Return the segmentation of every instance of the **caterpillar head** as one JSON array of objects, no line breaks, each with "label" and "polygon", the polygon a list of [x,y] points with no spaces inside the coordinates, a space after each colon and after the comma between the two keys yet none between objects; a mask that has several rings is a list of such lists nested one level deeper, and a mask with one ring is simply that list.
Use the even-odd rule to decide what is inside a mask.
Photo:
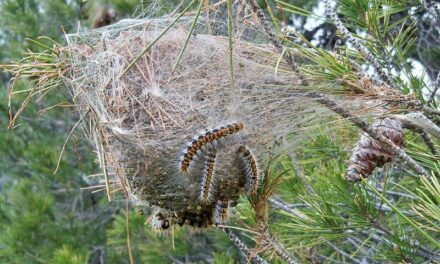
[{"label": "caterpillar head", "polygon": [[155,213],[151,220],[151,226],[153,230],[158,231],[163,231],[167,230],[170,227],[171,223],[167,213],[161,212],[163,211],[159,211]]}]

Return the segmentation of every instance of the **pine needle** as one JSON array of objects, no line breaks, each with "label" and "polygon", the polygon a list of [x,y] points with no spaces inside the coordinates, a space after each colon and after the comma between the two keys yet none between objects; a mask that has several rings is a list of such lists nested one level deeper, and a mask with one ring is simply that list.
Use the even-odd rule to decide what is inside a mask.
[{"label": "pine needle", "polygon": [[105,151],[104,146],[102,146],[103,163],[103,170],[105,177],[105,183],[107,195],[107,196],[109,203],[112,199],[110,188],[109,177],[107,169],[107,163]]},{"label": "pine needle", "polygon": [[231,86],[234,87],[235,85],[234,71],[233,62],[233,34],[232,15],[232,0],[227,0],[228,23],[228,39],[229,59],[230,68],[231,80]]},{"label": "pine needle", "polygon": [[171,73],[173,74],[175,71],[183,55],[189,41],[192,35],[197,24],[198,19],[200,15],[203,5],[204,1],[202,0],[200,0],[200,2],[199,6],[197,10],[196,16],[195,16],[186,40],[184,44],[172,69]]},{"label": "pine needle", "polygon": [[165,35],[169,29],[171,29],[174,25],[190,8],[195,1],[196,0],[193,0],[174,20],[160,33],[158,37],[153,40],[148,46],[144,48],[141,52],[125,69],[121,74],[119,77],[120,78],[136,63],[139,59],[151,49],[151,47]]},{"label": "pine needle", "polygon": [[433,238],[424,231],[416,224],[403,213],[396,207],[385,197],[372,186],[364,179],[361,181],[367,186],[378,196],[382,199],[384,203],[385,203],[391,208],[401,217],[408,223],[416,229],[420,234],[433,243],[436,247],[440,249],[440,242]]},{"label": "pine needle", "polygon": [[134,264],[134,258],[133,258],[131,245],[130,238],[129,220],[129,199],[126,199],[126,233],[127,237],[126,238],[127,242],[127,246],[130,262],[130,264]]},{"label": "pine needle", "polygon": [[62,157],[67,144],[67,143],[75,130],[82,121],[87,114],[88,114],[90,110],[89,110],[83,114],[73,127],[69,133],[64,143],[60,153],[59,156],[56,167],[53,173],[54,176],[57,172],[58,172]]}]

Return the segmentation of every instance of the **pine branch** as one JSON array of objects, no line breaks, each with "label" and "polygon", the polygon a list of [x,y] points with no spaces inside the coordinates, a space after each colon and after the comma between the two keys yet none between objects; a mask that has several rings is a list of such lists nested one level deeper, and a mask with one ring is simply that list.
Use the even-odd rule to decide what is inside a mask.
[{"label": "pine branch", "polygon": [[[348,111],[342,107],[340,107],[330,99],[318,93],[303,93],[304,97],[312,98],[341,116],[347,119],[360,128],[372,138],[382,143],[392,150],[393,153],[400,158],[412,169],[416,172],[428,178],[432,177],[424,169],[401,149],[388,139],[378,134],[365,122],[359,118],[354,116]],[[269,36],[269,38],[277,49],[283,54],[291,55],[284,51],[284,48],[268,26],[267,21],[265,21],[264,14],[258,7],[254,1],[251,2],[253,11],[257,13],[261,24],[264,25],[264,29]],[[393,81],[385,73],[382,68],[374,59],[367,49],[360,44],[360,45],[353,44],[364,49],[364,55],[376,69],[381,77],[390,85],[393,85]],[[406,99],[403,103],[410,107],[414,107],[418,109],[422,109],[425,113],[435,115],[439,111],[422,105],[417,101]],[[277,207],[296,216],[300,216],[296,210],[292,210],[288,205],[284,203],[271,198],[270,202]],[[382,226],[376,221],[371,221],[374,227],[375,228],[392,236],[392,233]],[[298,170],[295,156],[290,155],[299,177],[303,176],[302,171]],[[290,64],[292,69],[298,70],[298,65],[288,58],[285,60]],[[357,41],[354,37],[350,35],[355,41]],[[347,29],[346,33],[350,34]]]},{"label": "pine branch", "polygon": [[[411,195],[404,193],[392,191],[385,191],[386,194],[393,196],[401,197],[413,200],[416,200],[417,198]],[[380,188],[376,187],[376,188],[379,192],[384,193],[384,190]]]},{"label": "pine branch", "polygon": [[375,69],[381,79],[389,85],[393,87],[395,86],[394,81],[389,76],[389,75],[380,64],[376,61],[374,57],[366,47],[350,33],[348,29],[344,26],[342,22],[339,18],[335,10],[332,6],[330,0],[324,0],[327,12],[330,16],[334,23],[336,27],[341,33],[345,39],[353,45],[364,57]]},{"label": "pine branch", "polygon": [[430,117],[433,117],[435,122],[436,121],[439,122],[440,110],[435,109],[428,107],[420,102],[421,101],[414,100],[410,100],[407,98],[406,98],[402,101],[398,103],[400,103],[403,105],[404,105],[409,108],[413,108],[419,111],[421,111],[426,115]]},{"label": "pine branch", "polygon": [[433,89],[427,101],[426,100],[426,105],[430,105],[433,102],[434,98],[435,97],[437,92],[440,87],[440,72],[437,76],[436,80],[434,84]]},{"label": "pine branch", "polygon": [[438,153],[430,135],[423,131],[422,132],[421,130],[420,135],[424,141],[427,146],[430,150],[433,155],[436,155]]},{"label": "pine branch", "polygon": [[318,93],[310,92],[303,95],[309,98],[314,99],[319,103],[325,106],[329,109],[348,120],[358,127],[362,130],[372,138],[377,141],[383,143],[384,147],[388,148],[394,155],[398,157],[410,168],[417,173],[429,179],[432,177],[428,172],[409,156],[399,147],[394,144],[391,140],[373,130],[367,123],[358,117],[354,115],[344,108],[339,106],[332,100]]},{"label": "pine branch", "polygon": [[438,21],[440,22],[440,3],[436,3],[434,0],[431,4],[429,0],[423,0],[423,5],[424,7],[428,12],[430,14]]},{"label": "pine branch", "polygon": [[316,193],[313,188],[308,181],[305,176],[297,160],[296,154],[293,151],[289,150],[288,149],[288,154],[293,164],[295,169],[298,176],[301,180],[305,186],[307,190],[310,193],[316,194]]},{"label": "pine branch", "polygon": [[[378,221],[378,219],[366,212],[364,215],[370,223],[373,228],[379,232],[389,237],[394,237],[394,234],[382,223]],[[273,204],[278,208],[284,211],[292,214],[299,218],[306,219],[307,217],[300,212],[296,210],[292,210],[289,205],[289,204],[280,199],[276,200],[272,197],[269,201]],[[419,254],[426,259],[426,255],[436,256],[432,252],[426,249],[422,249],[418,241],[416,241],[410,245],[418,248],[425,253]],[[385,207],[381,204],[375,203],[374,206],[377,210],[383,211],[388,213],[394,210],[389,207]],[[346,256],[342,250],[335,249],[333,244],[328,242],[331,247],[342,255]],[[405,211],[401,212],[406,216],[412,216],[415,214]],[[316,192],[311,185],[312,193],[316,194]],[[382,239],[380,239],[375,242],[382,242]],[[300,173],[302,170],[298,165]],[[354,235],[350,233],[350,236]],[[395,194],[397,192],[392,192]],[[356,262],[353,258],[352,260]],[[397,194],[401,195],[400,193]]]},{"label": "pine branch", "polygon": [[429,149],[433,155],[437,155],[437,151],[433,141],[432,140],[431,136],[428,133],[418,126],[417,126],[412,123],[405,123],[404,121],[403,126],[403,127],[410,130],[415,132],[419,134],[423,140],[425,144]]},{"label": "pine branch", "polygon": [[299,218],[303,218],[304,216],[297,210],[290,208],[289,204],[281,200],[277,200],[273,198],[271,198],[268,200],[272,203],[271,204],[278,208]]},{"label": "pine branch", "polygon": [[353,257],[349,254],[342,250],[332,243],[330,242],[325,243],[330,246],[332,248],[337,252],[343,256],[351,260],[352,262],[360,264],[364,262],[362,262]]},{"label": "pine branch", "polygon": [[[258,20],[260,24],[263,28],[272,43],[288,64],[294,72],[299,73],[299,65],[295,62],[293,57],[289,51],[285,50],[284,46],[277,36],[277,35],[273,30],[265,16],[263,11],[258,5],[257,0],[243,0],[246,5],[255,13]],[[305,83],[307,83],[302,76],[299,76],[300,80]]]},{"label": "pine branch", "polygon": [[[414,247],[419,249],[418,254],[422,257],[427,261],[432,260],[436,261],[440,260],[440,254],[438,251],[434,251],[423,246],[417,241],[412,241],[410,244],[411,247]],[[394,246],[396,244],[385,237],[385,232],[380,232],[379,230],[378,234],[372,233],[368,231],[361,231],[361,234],[366,237],[369,237],[377,244],[385,242],[390,244]]]},{"label": "pine branch", "polygon": [[[413,170],[417,173],[429,179],[431,175],[409,156],[399,147],[397,146],[391,141],[385,137],[377,133],[365,122],[352,114],[347,110],[342,107],[339,107],[333,100],[315,92],[306,92],[298,91],[304,96],[315,100],[329,109],[350,121],[355,125],[359,127],[371,137],[376,140],[383,143],[387,147],[398,157]],[[251,8],[255,14],[256,13],[266,33],[274,45],[285,56],[285,59],[292,69],[296,71],[298,70],[298,66],[288,52],[283,52],[284,48],[280,41],[277,38],[275,33],[273,32],[265,18],[263,11],[259,8],[255,0],[249,0],[245,2],[251,6]],[[340,20],[337,21],[342,24]],[[329,5],[328,1],[325,2]]]},{"label": "pine branch", "polygon": [[431,242],[438,248],[440,249],[440,242],[438,241],[429,234],[419,226],[410,218],[409,218],[402,213],[402,212],[380,193],[372,186],[369,184],[364,180],[363,179],[363,183],[371,189],[375,194],[381,198],[381,200],[394,210],[396,213],[410,225],[421,235]]},{"label": "pine branch", "polygon": [[[376,244],[381,243],[385,241],[386,242],[394,245],[395,244],[385,237],[384,236],[394,237],[393,233],[385,227],[380,223],[375,218],[370,215],[367,215],[367,219],[368,219],[370,223],[372,228],[373,228],[383,236],[377,236],[378,235],[373,236],[370,232],[362,231],[361,233],[367,237],[371,236],[374,240]],[[431,259],[438,259],[439,255],[437,255],[430,250],[422,247],[418,241],[413,241],[410,246],[419,248],[419,255],[426,259],[424,260]],[[271,200],[276,207],[288,213],[290,213],[298,217],[302,218],[306,217],[299,212],[294,211],[290,209],[288,204],[282,201],[277,201]],[[334,248],[335,245],[328,242],[327,244],[333,248],[337,252],[347,257],[342,250],[338,250]],[[353,238],[357,238],[350,231],[349,235]],[[378,204],[375,204],[376,209],[380,209]],[[409,212],[406,212],[406,216],[410,214]],[[388,212],[390,210],[384,210]],[[349,230],[346,231],[349,232]],[[374,247],[371,248],[374,249]]]},{"label": "pine branch", "polygon": [[439,139],[440,139],[440,127],[433,122],[420,112],[414,112],[404,115],[393,115],[393,118],[399,119],[400,121],[410,128],[415,127],[423,130],[428,132],[432,135]]},{"label": "pine branch", "polygon": [[369,257],[374,253],[379,251],[376,247],[376,245],[370,245],[365,242],[370,239],[368,236],[366,239],[366,241],[363,241],[359,239],[359,234],[355,234],[350,237],[347,238],[347,241],[353,245],[357,250],[362,250],[364,253],[365,257]]},{"label": "pine branch", "polygon": [[[287,207],[292,209],[301,208],[307,208],[308,206],[307,204],[303,203],[289,203],[287,204],[286,202],[286,205]],[[276,197],[273,199],[280,201],[278,202],[283,202],[281,198],[277,197]]]},{"label": "pine branch", "polygon": [[[338,30],[342,33],[343,37],[355,47],[367,60],[375,69],[381,79],[385,82],[388,89],[394,89],[391,87],[395,87],[394,81],[389,76],[381,65],[376,61],[374,57],[366,47],[350,33],[339,18],[335,10],[332,6],[330,0],[325,0],[326,9],[331,18],[334,22]],[[439,115],[440,113],[438,110],[427,107],[419,102],[417,101],[411,100],[405,97],[405,99],[401,102],[408,107],[414,107],[421,110],[429,115]],[[433,92],[428,100],[427,105],[430,103],[440,85],[440,75],[439,73]]]},{"label": "pine branch", "polygon": [[272,247],[275,251],[279,257],[286,261],[289,264],[295,264],[299,263],[297,259],[289,254],[288,253],[282,245],[270,234],[268,230],[268,226],[266,224],[262,223],[262,229],[260,233],[262,239],[266,245]]},{"label": "pine branch", "polygon": [[256,254],[251,251],[245,244],[245,243],[241,241],[242,240],[227,228],[222,226],[218,226],[222,231],[228,235],[228,237],[235,246],[251,261],[258,264],[269,264],[265,260]]},{"label": "pine branch", "polygon": [[[393,212],[393,209],[386,205],[382,203],[375,203],[374,206],[378,211],[383,211],[381,212],[389,213]],[[415,216],[416,214],[412,212],[408,211],[402,211],[403,214],[407,216]]]}]

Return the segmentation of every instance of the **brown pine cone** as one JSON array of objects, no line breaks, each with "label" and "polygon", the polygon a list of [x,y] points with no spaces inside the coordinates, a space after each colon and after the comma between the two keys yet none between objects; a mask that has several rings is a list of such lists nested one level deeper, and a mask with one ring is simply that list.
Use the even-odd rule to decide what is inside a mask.
[{"label": "brown pine cone", "polygon": [[[376,167],[381,167],[385,164],[393,160],[393,153],[388,150],[379,142],[369,137],[368,135],[364,134],[358,142],[350,158],[350,165],[346,170],[346,179],[350,182],[357,182],[364,178],[368,177]],[[401,121],[389,118],[376,119],[376,121],[372,124],[372,128],[378,133],[389,139],[398,146],[402,146],[404,141]]]}]

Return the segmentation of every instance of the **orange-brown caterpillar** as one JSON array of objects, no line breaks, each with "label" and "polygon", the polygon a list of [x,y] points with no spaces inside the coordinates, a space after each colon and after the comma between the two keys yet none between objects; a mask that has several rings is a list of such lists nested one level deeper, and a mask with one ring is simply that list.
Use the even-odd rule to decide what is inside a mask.
[{"label": "orange-brown caterpillar", "polygon": [[256,191],[258,186],[259,176],[259,172],[257,162],[254,156],[249,149],[245,146],[241,146],[238,150],[238,154],[240,155],[243,166],[244,174],[245,172],[246,182],[245,189],[248,194]]},{"label": "orange-brown caterpillar", "polygon": [[213,214],[214,222],[217,225],[226,223],[228,216],[228,202],[226,201],[222,201],[218,200],[215,206]]},{"label": "orange-brown caterpillar", "polygon": [[213,189],[213,181],[215,165],[216,154],[217,154],[215,149],[207,153],[206,158],[205,164],[205,168],[203,173],[199,198],[201,201],[206,202],[211,198]]},{"label": "orange-brown caterpillar", "polygon": [[208,131],[202,135],[201,135],[190,144],[187,149],[183,157],[181,164],[181,172],[187,172],[190,165],[196,154],[205,146],[228,135],[236,133],[244,128],[244,124],[240,122],[241,123],[233,123],[226,126],[223,126],[217,129],[211,130],[213,131]]}]

